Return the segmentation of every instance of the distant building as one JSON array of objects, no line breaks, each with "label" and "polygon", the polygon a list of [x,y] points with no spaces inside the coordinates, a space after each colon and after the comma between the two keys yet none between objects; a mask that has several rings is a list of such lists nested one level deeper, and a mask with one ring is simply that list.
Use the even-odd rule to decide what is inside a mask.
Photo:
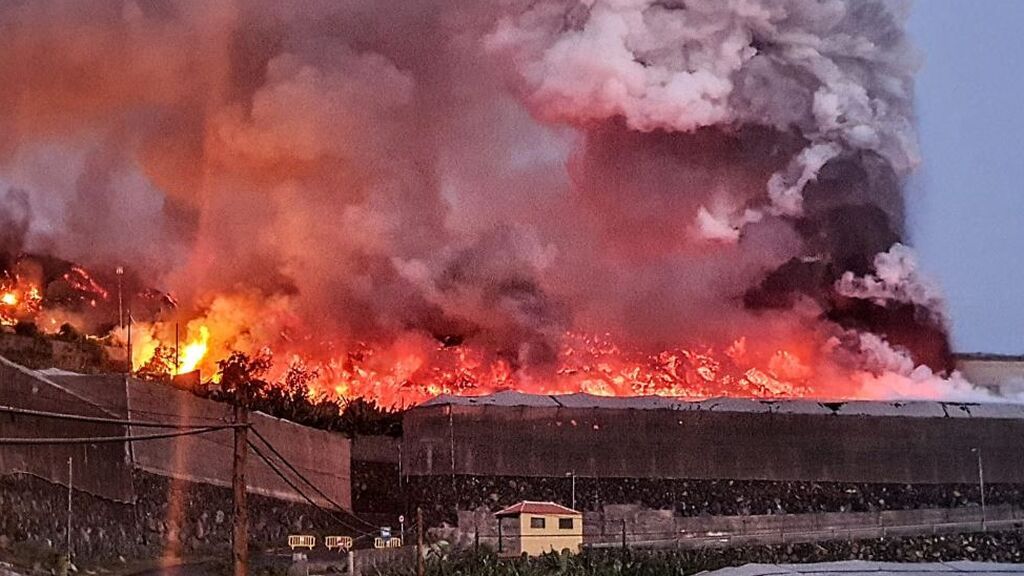
[{"label": "distant building", "polygon": [[583,520],[580,512],[552,502],[540,502],[524,501],[495,513],[499,526],[499,550],[503,555],[516,556],[523,554],[536,555],[551,551],[559,552],[566,549],[578,553],[583,543]]},{"label": "distant building", "polygon": [[956,355],[956,367],[968,381],[976,385],[985,387],[997,393],[1010,397],[1021,394],[1024,390],[1024,355],[1006,355],[975,353]]},{"label": "distant building", "polygon": [[[403,417],[401,473],[408,482],[440,486],[437,479],[484,486],[471,479],[485,477],[511,481],[526,478],[561,479],[544,485],[571,487],[566,471],[586,479],[653,479],[902,484],[972,484],[978,477],[977,448],[983,452],[985,483],[1024,483],[1024,457],[1019,440],[1024,437],[1024,404],[917,401],[858,401],[830,402],[806,399],[770,400],[727,398],[693,401],[659,397],[603,397],[580,394],[550,396],[503,392],[487,396],[467,397],[442,396],[408,410]],[[556,499],[556,494],[537,483],[537,490],[516,492],[514,497]],[[468,503],[484,500],[491,492],[455,495]],[[593,505],[593,499],[581,498],[584,507]]]}]

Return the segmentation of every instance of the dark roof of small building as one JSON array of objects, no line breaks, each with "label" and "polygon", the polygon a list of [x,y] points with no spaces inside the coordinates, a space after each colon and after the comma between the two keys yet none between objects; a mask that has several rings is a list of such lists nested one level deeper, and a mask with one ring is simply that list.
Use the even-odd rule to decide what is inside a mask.
[{"label": "dark roof of small building", "polygon": [[521,501],[494,514],[498,517],[515,516],[523,514],[552,515],[581,515],[580,512],[553,502]]}]

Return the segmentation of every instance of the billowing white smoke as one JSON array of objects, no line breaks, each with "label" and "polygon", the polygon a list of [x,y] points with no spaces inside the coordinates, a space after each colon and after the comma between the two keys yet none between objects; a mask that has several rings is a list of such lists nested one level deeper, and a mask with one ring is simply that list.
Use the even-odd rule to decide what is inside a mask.
[{"label": "billowing white smoke", "polygon": [[1017,394],[1011,397],[1001,396],[987,389],[976,387],[966,380],[961,373],[955,371],[948,375],[937,374],[927,366],[917,365],[905,350],[897,350],[882,338],[870,333],[857,334],[863,370],[853,374],[852,378],[857,384],[858,389],[853,396],[868,399],[882,398],[915,400],[928,399],[956,402],[1007,402],[1024,403],[1024,394]]},{"label": "billowing white smoke", "polygon": [[844,150],[871,150],[886,158],[897,173],[903,176],[918,160],[910,113],[915,59],[901,32],[907,2],[823,0],[551,0],[533,2],[521,13],[503,19],[489,39],[490,47],[511,52],[527,101],[543,118],[580,125],[620,117],[633,129],[689,132],[707,126],[766,125],[782,131],[797,130],[807,141],[803,150],[768,182],[772,211],[792,216],[801,213],[801,191],[826,162]]},{"label": "billowing white smoke", "polygon": [[944,301],[940,289],[929,279],[921,274],[915,253],[905,245],[897,243],[891,247],[889,251],[876,255],[874,259],[875,273],[860,277],[849,271],[845,272],[836,283],[836,289],[839,294],[852,298],[870,300],[882,306],[892,302],[900,302],[916,305],[938,316],[939,320],[944,322]]}]

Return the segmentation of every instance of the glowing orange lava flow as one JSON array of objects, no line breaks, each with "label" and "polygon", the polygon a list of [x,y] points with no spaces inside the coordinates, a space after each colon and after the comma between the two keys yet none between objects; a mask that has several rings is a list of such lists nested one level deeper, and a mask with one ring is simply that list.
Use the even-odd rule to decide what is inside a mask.
[{"label": "glowing orange lava flow", "polygon": [[[505,348],[475,342],[447,345],[421,332],[402,332],[385,341],[367,343],[316,335],[292,311],[287,299],[250,298],[243,296],[213,298],[189,321],[132,322],[132,367],[142,377],[162,378],[198,370],[202,380],[216,382],[218,363],[237,351],[252,355],[273,353],[277,360],[266,380],[291,387],[287,380],[299,368],[310,398],[369,399],[388,407],[414,405],[441,394],[480,395],[509,390],[538,394],[585,393],[610,396],[662,396],[691,399],[722,397],[767,398],[840,398],[941,396],[944,384],[921,371],[879,339],[869,355],[850,347],[835,334],[793,324],[784,330],[737,338],[724,348],[688,343],[654,349],[610,336],[567,332],[547,343],[555,347],[551,356],[534,362],[522,362],[514,345]],[[42,299],[39,288],[15,276],[0,277],[0,324],[11,326],[21,321],[54,321],[56,308],[40,314]],[[116,348],[127,345],[127,328],[116,327],[105,342]],[[68,277],[98,296],[86,274],[72,271]],[[882,365],[861,367],[858,363],[866,358]]]},{"label": "glowing orange lava flow", "polygon": [[[419,403],[440,394],[479,395],[505,390],[544,394],[585,393],[610,396],[632,396],[655,395],[696,399],[726,396],[768,398],[812,396],[814,390],[808,385],[813,371],[792,351],[777,349],[757,355],[747,352],[746,340],[741,338],[726,350],[679,348],[653,353],[627,349],[611,342],[609,337],[567,333],[555,359],[548,364],[516,370],[503,356],[475,345],[444,346],[436,342],[394,343],[388,346],[356,345],[343,354],[319,361],[294,350],[279,353],[274,375],[278,380],[290,365],[301,365],[316,371],[309,395],[346,398],[365,397],[386,406],[403,406]],[[218,353],[209,354],[200,362],[206,379],[214,374]],[[186,350],[215,349],[208,333],[200,333],[200,340]]]},{"label": "glowing orange lava flow", "polygon": [[[272,379],[280,379],[291,366],[300,365],[317,373],[311,384],[310,396],[372,399],[388,407],[416,404],[439,394],[481,395],[506,390],[552,394],[580,392],[611,396],[659,395],[693,399],[726,396],[771,398],[808,396],[811,392],[808,383],[812,372],[794,351],[775,349],[758,356],[748,352],[746,340],[741,338],[726,350],[679,348],[653,353],[628,349],[612,342],[610,338],[572,333],[565,334],[557,357],[545,365],[516,370],[507,358],[477,345],[446,346],[427,338],[381,346],[355,344],[344,353],[327,357],[287,349],[279,351]],[[207,380],[215,375],[218,362],[232,351],[216,342],[213,328],[203,324],[190,324],[189,335],[180,349],[179,374],[199,368]],[[167,345],[155,338],[142,340],[135,352],[136,366],[141,366],[162,357],[167,373],[173,373],[173,355],[166,354]]]},{"label": "glowing orange lava flow", "polygon": [[16,276],[12,277],[0,277],[0,325],[9,326],[15,325],[19,320],[32,317],[39,311],[42,298],[38,287]]},{"label": "glowing orange lava flow", "polygon": [[724,396],[772,398],[807,396],[811,391],[807,383],[811,372],[792,352],[777,350],[763,366],[750,365],[745,357],[716,354],[713,350],[672,349],[653,354],[626,350],[611,343],[608,339],[567,333],[562,349],[552,366],[514,372],[508,362],[469,346],[439,347],[428,357],[409,355],[396,363],[393,351],[367,348],[324,366],[318,385],[341,397],[359,396],[372,398],[386,405],[399,405],[417,403],[443,393],[478,395],[504,390],[549,394],[582,392],[610,396],[632,396],[655,395],[697,399]]}]

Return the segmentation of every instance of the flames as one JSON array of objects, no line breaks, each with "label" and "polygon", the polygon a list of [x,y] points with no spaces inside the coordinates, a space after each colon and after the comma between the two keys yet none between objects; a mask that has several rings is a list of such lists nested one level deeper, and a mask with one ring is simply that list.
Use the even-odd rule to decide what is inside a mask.
[{"label": "flames", "polygon": [[38,286],[18,276],[19,275],[0,277],[0,325],[7,326],[14,326],[19,320],[32,317],[39,312],[41,307],[42,297]]},{"label": "flames", "polygon": [[[855,345],[838,342],[843,334],[823,333],[812,327],[793,326],[740,337],[722,347],[690,342],[651,349],[615,335],[569,332],[553,339],[558,345],[547,361],[528,365],[518,361],[517,352],[486,342],[445,343],[420,332],[405,332],[379,341],[362,341],[339,334],[319,334],[300,321],[293,296],[268,297],[244,292],[208,297],[191,312],[172,309],[170,319],[147,322],[132,318],[132,366],[139,374],[163,377],[198,371],[205,380],[215,380],[219,362],[235,351],[254,354],[270,353],[276,361],[270,380],[284,382],[290,367],[302,366],[315,376],[309,383],[309,397],[369,398],[385,406],[410,406],[440,394],[479,395],[508,390],[542,394],[585,393],[610,396],[663,396],[690,399],[721,397],[772,398],[825,398],[944,397],[950,390],[971,393],[963,384],[930,373],[881,340],[852,335]],[[75,265],[47,288],[46,293],[64,294],[59,286],[71,286],[73,298],[44,299],[40,285],[16,273],[0,277],[0,324],[10,327],[20,322],[35,322],[47,330],[66,323],[82,329],[74,310],[85,308],[117,318],[117,308],[97,309],[95,302],[109,302],[112,293],[83,269]],[[127,326],[116,328],[104,342],[125,348],[128,342]],[[854,358],[844,365],[843,353]],[[867,358],[877,366],[864,366]]]},{"label": "flames", "polygon": [[179,364],[176,369],[176,373],[187,373],[196,370],[208,352],[208,348],[210,335],[209,330],[206,326],[200,326],[199,331],[199,335],[197,339],[186,344],[182,350],[180,357]]},{"label": "flames", "polygon": [[546,366],[517,368],[509,357],[479,344],[446,345],[423,335],[410,334],[388,343],[354,343],[341,350],[334,350],[338,343],[278,339],[276,348],[263,346],[264,342],[239,338],[236,327],[217,323],[225,318],[209,316],[188,323],[187,338],[180,343],[178,370],[174,371],[172,344],[173,328],[162,324],[139,326],[139,342],[134,355],[137,367],[159,362],[168,375],[199,369],[207,380],[215,375],[218,363],[244,340],[260,347],[242,351],[277,355],[272,379],[281,380],[288,367],[300,363],[316,373],[309,396],[366,397],[387,406],[404,406],[418,403],[440,394],[480,395],[505,390],[550,394],[582,392],[610,396],[657,395],[693,399],[727,396],[770,398],[809,396],[817,392],[811,381],[815,373],[795,350],[753,346],[743,337],[722,351],[709,347],[674,347],[652,353],[616,342],[611,334],[599,336],[572,332],[564,334],[556,358]]}]

